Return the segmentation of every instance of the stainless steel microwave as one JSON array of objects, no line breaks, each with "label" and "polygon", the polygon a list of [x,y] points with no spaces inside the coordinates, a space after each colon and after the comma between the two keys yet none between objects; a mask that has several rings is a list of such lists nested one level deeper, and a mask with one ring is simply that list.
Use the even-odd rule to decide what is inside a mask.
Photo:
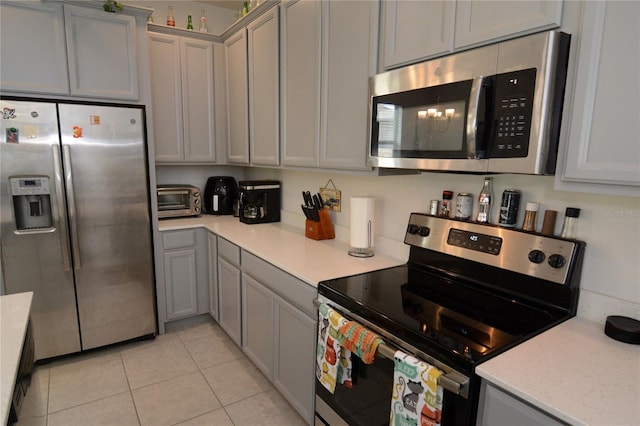
[{"label": "stainless steel microwave", "polygon": [[159,219],[180,217],[199,216],[201,213],[202,204],[201,203],[201,192],[199,188],[191,185],[169,184],[157,185],[157,193],[158,215]]},{"label": "stainless steel microwave", "polygon": [[370,79],[370,115],[371,119],[368,164],[373,167],[480,173],[554,174],[557,155],[570,41],[570,34],[554,31],[549,31],[474,49],[379,74]]}]

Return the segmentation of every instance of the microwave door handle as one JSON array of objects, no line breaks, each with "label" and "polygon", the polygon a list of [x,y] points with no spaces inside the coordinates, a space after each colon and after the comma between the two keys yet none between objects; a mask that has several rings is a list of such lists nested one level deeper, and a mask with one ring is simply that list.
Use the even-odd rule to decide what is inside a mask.
[{"label": "microwave door handle", "polygon": [[480,141],[478,137],[478,116],[480,108],[481,93],[482,93],[485,77],[481,76],[473,78],[469,99],[469,106],[467,118],[466,134],[467,148],[467,158],[472,159],[478,158],[478,145]]}]

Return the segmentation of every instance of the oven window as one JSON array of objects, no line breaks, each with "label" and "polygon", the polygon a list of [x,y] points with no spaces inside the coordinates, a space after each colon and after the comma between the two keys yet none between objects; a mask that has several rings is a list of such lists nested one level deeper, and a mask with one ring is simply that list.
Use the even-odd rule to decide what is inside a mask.
[{"label": "oven window", "polygon": [[395,158],[462,158],[466,157],[465,134],[468,104],[472,80],[375,97],[373,101],[373,110],[372,155],[380,157]]},{"label": "oven window", "polygon": [[325,387],[316,380],[316,393],[346,422],[350,425],[375,426],[389,425],[389,421],[391,402],[391,394],[393,383],[393,372],[394,366],[393,361],[378,357],[373,364],[364,364],[358,356],[352,355],[352,380],[353,384],[350,389],[342,385],[336,385],[334,394],[330,393]]},{"label": "oven window", "polygon": [[186,191],[177,191],[169,193],[158,193],[158,208],[163,211],[178,210],[190,209],[190,193]]}]

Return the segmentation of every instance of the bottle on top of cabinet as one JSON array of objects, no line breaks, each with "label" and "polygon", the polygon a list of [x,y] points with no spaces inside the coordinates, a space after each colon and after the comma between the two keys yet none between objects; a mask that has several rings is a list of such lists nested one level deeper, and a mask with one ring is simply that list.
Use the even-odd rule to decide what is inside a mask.
[{"label": "bottle on top of cabinet", "polygon": [[175,19],[173,13],[172,6],[169,6],[168,9],[167,21],[166,22],[167,26],[175,27]]},{"label": "bottle on top of cabinet", "polygon": [[207,20],[205,16],[205,12],[203,8],[201,11],[201,12],[199,31],[204,33],[208,32],[207,24]]}]

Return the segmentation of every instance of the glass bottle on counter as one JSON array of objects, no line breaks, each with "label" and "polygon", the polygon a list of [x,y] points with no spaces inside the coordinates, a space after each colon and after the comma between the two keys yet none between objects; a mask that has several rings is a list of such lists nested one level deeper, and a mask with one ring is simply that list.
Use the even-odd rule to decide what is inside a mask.
[{"label": "glass bottle on counter", "polygon": [[168,11],[167,20],[166,22],[167,26],[175,27],[175,21],[173,13],[172,6],[169,6]]},{"label": "glass bottle on counter", "polygon": [[571,239],[575,239],[576,237],[578,218],[580,214],[580,209],[578,208],[567,207],[565,212],[565,216],[562,228],[561,235],[562,238]]},{"label": "glass bottle on counter", "polygon": [[480,194],[478,198],[478,202],[479,208],[477,217],[476,221],[480,223],[489,223],[493,198],[492,181],[492,177],[485,177],[483,187]]},{"label": "glass bottle on counter", "polygon": [[193,30],[192,16],[190,15],[188,15],[187,21],[187,25],[186,29],[191,30]]}]

